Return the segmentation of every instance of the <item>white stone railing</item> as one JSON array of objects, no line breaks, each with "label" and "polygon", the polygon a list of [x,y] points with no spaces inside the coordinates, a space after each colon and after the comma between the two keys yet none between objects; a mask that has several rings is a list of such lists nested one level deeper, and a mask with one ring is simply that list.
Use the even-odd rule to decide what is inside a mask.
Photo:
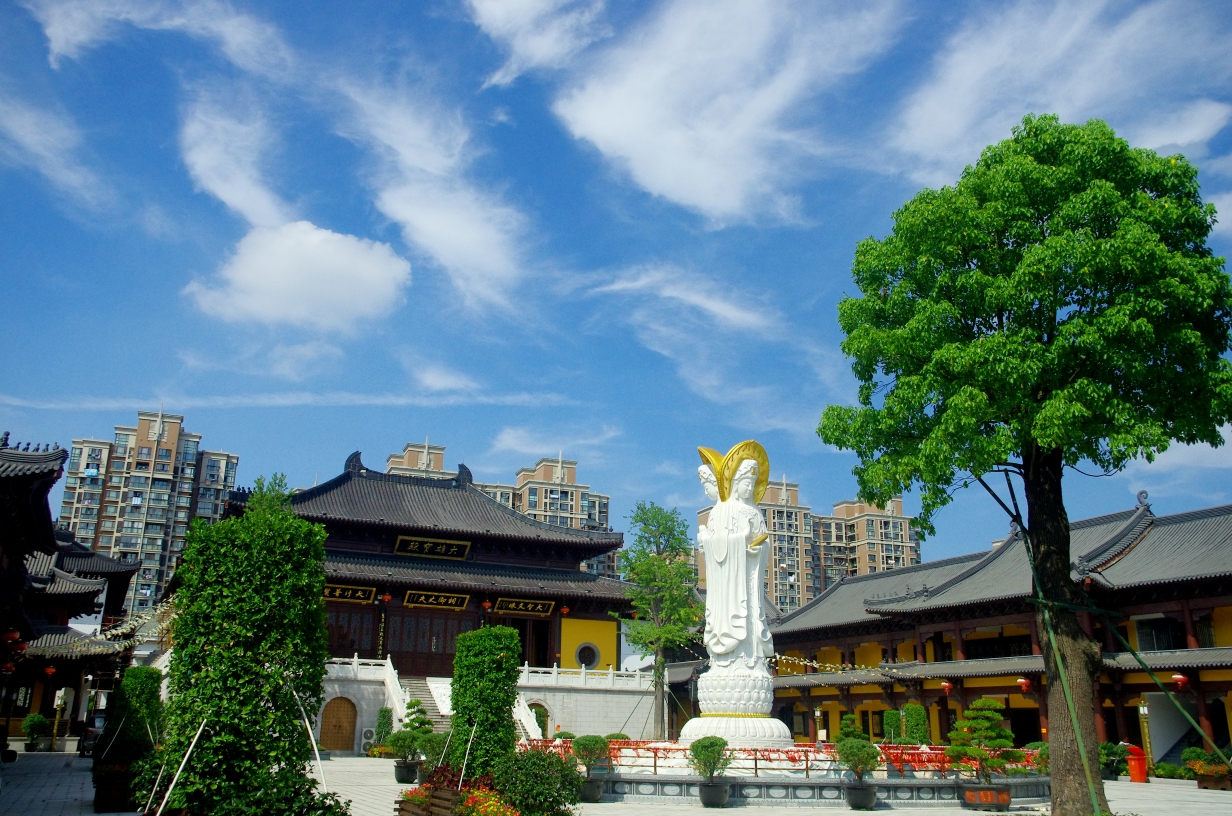
[{"label": "white stone railing", "polygon": [[392,709],[395,723],[401,724],[407,701],[406,694],[400,683],[398,674],[389,656],[384,660],[360,659],[356,653],[351,659],[343,658],[331,658],[326,661],[326,675],[327,679],[380,682],[384,685],[386,697],[386,705]]},{"label": "white stone railing", "polygon": [[632,672],[609,670],[562,669],[555,665],[551,668],[533,668],[526,663],[521,669],[518,685],[528,687],[563,687],[632,690],[643,691],[649,689],[653,682],[653,673],[637,671]]}]

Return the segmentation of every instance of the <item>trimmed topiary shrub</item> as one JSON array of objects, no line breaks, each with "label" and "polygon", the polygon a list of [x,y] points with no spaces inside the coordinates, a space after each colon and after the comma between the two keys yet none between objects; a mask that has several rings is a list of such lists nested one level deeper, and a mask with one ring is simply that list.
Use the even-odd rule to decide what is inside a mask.
[{"label": "trimmed topiary shrub", "polygon": [[34,713],[26,716],[22,722],[22,728],[26,738],[30,741],[34,741],[41,738],[50,736],[52,729],[52,722],[42,714]]},{"label": "trimmed topiary shrub", "polygon": [[705,778],[709,783],[713,783],[715,776],[721,776],[729,766],[732,760],[730,756],[726,753],[727,741],[719,736],[699,738],[690,744],[689,763],[693,770],[700,776]]},{"label": "trimmed topiary shrub", "polygon": [[96,744],[94,754],[96,768],[103,770],[104,766],[123,768],[149,755],[155,748],[155,744],[161,739],[163,727],[163,705],[160,697],[162,674],[157,668],[132,666],[125,671],[119,688],[110,694],[104,731]]},{"label": "trimmed topiary shrub", "polygon": [[419,736],[416,745],[417,749],[425,758],[424,762],[427,769],[434,769],[439,765],[442,759],[442,754],[446,746],[448,735],[443,733],[430,732]]},{"label": "trimmed topiary shrub", "polygon": [[[517,738],[511,709],[516,701],[521,645],[517,631],[509,627],[498,626],[481,628],[458,636],[457,641],[451,690],[451,703],[453,710],[453,738],[450,743],[448,761],[453,767],[461,769],[465,761],[467,777],[491,773],[498,761],[514,751]],[[474,738],[467,758],[467,745],[473,729]]]},{"label": "trimmed topiary shrub", "polygon": [[1021,762],[1025,757],[1022,751],[1013,748],[1013,733],[1002,726],[1004,704],[994,698],[980,698],[970,704],[949,735],[951,745],[945,749],[945,753],[950,759],[962,761],[977,778],[982,778],[985,784],[992,784],[992,773],[1004,774],[1008,763]]},{"label": "trimmed topiary shrub", "polygon": [[840,742],[847,739],[861,739],[869,742],[869,737],[860,729],[858,719],[854,714],[842,715],[840,729],[837,741]]},{"label": "trimmed topiary shrub", "polygon": [[562,730],[555,733],[553,736],[554,739],[569,740],[573,740],[577,737],[571,732],[566,731]]},{"label": "trimmed topiary shrub", "polygon": [[839,764],[853,773],[857,781],[862,783],[866,774],[874,771],[881,766],[881,754],[878,748],[866,738],[849,737],[841,740],[836,744],[835,749]]},{"label": "trimmed topiary shrub", "polygon": [[495,787],[522,816],[571,816],[570,806],[577,804],[584,779],[571,764],[553,752],[533,750],[507,754],[496,763],[493,779]]},{"label": "trimmed topiary shrub", "polygon": [[610,734],[606,735],[606,739],[610,742],[619,740],[624,741],[629,741],[631,738],[626,734],[617,732]]},{"label": "trimmed topiary shrub", "polygon": [[924,745],[931,744],[926,708],[917,703],[907,703],[903,709],[903,729],[907,744]]},{"label": "trimmed topiary shrub", "polygon": [[418,736],[412,730],[402,729],[388,736],[384,743],[384,747],[398,759],[403,760],[409,760],[413,759],[417,751]]},{"label": "trimmed topiary shrub", "polygon": [[[344,816],[346,808],[334,795],[322,796],[307,772],[312,752],[296,696],[310,715],[320,711],[327,650],[324,601],[324,528],[292,515],[284,478],[276,476],[267,484],[260,478],[243,515],[211,525],[193,524],[177,575],[180,587],[174,596],[176,614],[171,635],[174,646],[169,675],[170,689],[165,740],[159,752],[142,763],[139,800],[145,802],[161,768],[175,772],[204,720],[206,725],[168,803],[168,809],[215,816],[260,816],[276,813]],[[154,801],[156,806],[173,773],[165,773]]]},{"label": "trimmed topiary shrub", "polygon": [[901,721],[899,712],[895,710],[888,710],[883,713],[883,724],[884,742],[890,744],[894,744],[898,742]]},{"label": "trimmed topiary shrub", "polygon": [[589,779],[593,766],[609,758],[609,743],[606,738],[594,735],[588,735],[574,739],[571,746],[573,754],[580,763],[586,766],[586,775]]},{"label": "trimmed topiary shrub", "polygon": [[393,721],[392,708],[388,707],[381,707],[378,712],[373,741],[374,746],[383,746],[388,738],[393,732]]}]

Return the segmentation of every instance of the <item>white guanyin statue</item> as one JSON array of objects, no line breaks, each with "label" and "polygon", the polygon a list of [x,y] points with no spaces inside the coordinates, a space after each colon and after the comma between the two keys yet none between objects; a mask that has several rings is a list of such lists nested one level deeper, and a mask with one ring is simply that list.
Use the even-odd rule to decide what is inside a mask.
[{"label": "white guanyin statue", "polygon": [[698,678],[698,695],[702,716],[687,721],[680,733],[681,744],[706,736],[723,736],[732,747],[786,747],[794,744],[788,725],[769,716],[773,705],[773,681],[766,661],[774,652],[763,604],[763,576],[767,565],[769,545],[766,524],[757,506],[765,491],[769,476],[769,463],[764,447],[752,440],[735,445],[725,456],[710,448],[698,448],[704,463],[699,469],[699,477],[713,505],[704,528],[699,530],[698,542],[705,564],[706,594],[704,642],[709,655],[710,668]]}]

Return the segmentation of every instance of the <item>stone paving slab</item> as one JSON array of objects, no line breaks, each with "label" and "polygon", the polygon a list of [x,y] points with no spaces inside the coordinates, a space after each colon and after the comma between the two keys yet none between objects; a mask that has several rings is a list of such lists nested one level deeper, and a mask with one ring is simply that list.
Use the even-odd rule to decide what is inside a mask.
[{"label": "stone paving slab", "polygon": [[17,762],[0,766],[0,814],[18,814],[22,816],[79,816],[93,813],[92,759],[80,759],[76,753],[19,753]]}]

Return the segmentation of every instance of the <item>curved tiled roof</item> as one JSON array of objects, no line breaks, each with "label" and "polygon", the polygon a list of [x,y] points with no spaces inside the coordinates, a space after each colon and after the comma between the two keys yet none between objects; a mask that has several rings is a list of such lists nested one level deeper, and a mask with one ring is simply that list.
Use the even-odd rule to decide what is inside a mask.
[{"label": "curved tiled roof", "polygon": [[50,450],[20,450],[15,446],[8,446],[8,435],[6,431],[0,446],[0,478],[58,474],[68,456],[68,450],[57,447]]},{"label": "curved tiled roof", "polygon": [[[582,546],[595,551],[616,549],[623,541],[623,533],[579,530],[548,524],[532,519],[497,502],[471,484],[470,471],[460,464],[458,477],[436,478],[381,473],[364,468],[357,453],[351,456],[343,473],[327,482],[292,495],[292,509],[298,516],[315,521],[356,521],[378,526],[419,531],[431,535],[489,536],[533,542]],[[233,494],[242,503],[245,494]]]},{"label": "curved tiled roof", "polygon": [[327,579],[403,583],[410,585],[426,585],[442,591],[453,588],[469,592],[486,592],[494,594],[507,591],[561,597],[593,598],[607,600],[625,600],[627,583],[575,570],[516,566],[472,561],[464,562],[431,561],[395,556],[364,556],[328,551],[324,563]]},{"label": "curved tiled roof", "polygon": [[1103,585],[1110,588],[1124,588],[1232,575],[1232,504],[1185,513],[1152,518],[1149,530],[1093,567],[1091,574]]}]

